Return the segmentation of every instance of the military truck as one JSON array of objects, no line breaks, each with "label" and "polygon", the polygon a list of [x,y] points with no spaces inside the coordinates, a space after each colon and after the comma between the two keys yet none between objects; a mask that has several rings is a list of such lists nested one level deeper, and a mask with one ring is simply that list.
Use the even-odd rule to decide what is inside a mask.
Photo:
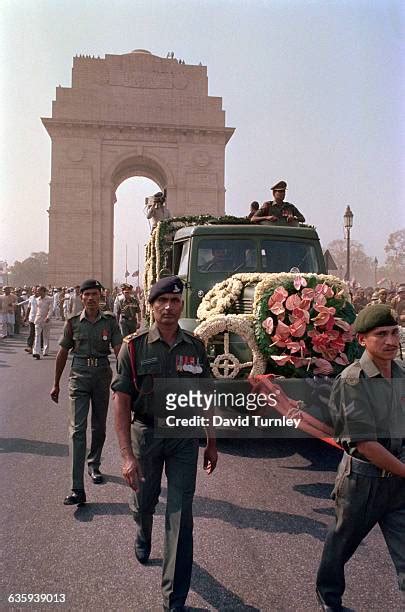
[{"label": "military truck", "polygon": [[[277,224],[252,224],[246,218],[226,217],[219,219],[201,216],[197,220],[189,217],[175,218],[161,222],[153,233],[146,250],[145,284],[146,290],[162,275],[177,274],[185,283],[184,306],[180,323],[182,327],[201,336],[207,344],[208,353],[213,363],[222,354],[233,355],[234,366],[222,368],[222,375],[213,364],[214,374],[218,377],[246,376],[267,371],[266,359],[258,357],[257,343],[251,337],[257,325],[256,312],[258,305],[255,301],[257,287],[265,281],[272,283],[279,278],[279,273],[290,273],[290,280],[300,275],[311,278],[311,282],[334,283],[344,293],[344,288],[339,279],[325,276],[327,272],[319,238],[315,228],[307,225],[292,227],[285,222]],[[218,287],[222,290],[225,304],[223,308],[217,308],[218,297],[213,290]],[[245,364],[253,363],[249,372],[248,366],[239,369],[237,362]],[[354,312],[349,305],[349,318],[354,319]],[[231,291],[232,285],[238,285],[240,292]],[[213,331],[220,329],[218,333],[209,335],[210,324]],[[242,332],[242,336],[234,332],[236,327]],[[222,324],[217,320],[222,317]]]}]

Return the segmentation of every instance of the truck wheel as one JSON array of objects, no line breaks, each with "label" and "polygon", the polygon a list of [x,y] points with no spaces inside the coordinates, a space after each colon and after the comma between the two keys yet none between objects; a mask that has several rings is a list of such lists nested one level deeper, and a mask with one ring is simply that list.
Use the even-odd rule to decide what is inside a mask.
[{"label": "truck wheel", "polygon": [[[203,322],[194,330],[194,334],[202,340],[207,348],[208,344],[216,337],[223,334],[223,353],[216,355],[214,361],[211,365],[212,371],[216,378],[236,378],[242,369],[250,368],[249,376],[266,373],[266,361],[261,354],[258,348],[255,338],[252,324],[249,320],[233,315],[218,315]],[[230,352],[230,334],[231,332],[236,334],[244,340],[252,353],[252,360],[241,363],[237,356]]]}]

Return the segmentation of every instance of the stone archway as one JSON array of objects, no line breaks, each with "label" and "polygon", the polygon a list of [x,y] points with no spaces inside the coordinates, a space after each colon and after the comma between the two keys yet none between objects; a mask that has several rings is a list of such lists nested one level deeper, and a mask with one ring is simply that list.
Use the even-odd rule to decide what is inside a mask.
[{"label": "stone archway", "polygon": [[189,66],[173,58],[160,58],[142,50],[122,55],[106,55],[104,59],[80,56],[73,59],[72,88],[57,87],[51,118],[42,119],[52,141],[52,153],[49,220],[49,284],[74,284],[86,277],[96,277],[107,286],[111,286],[113,271],[113,235],[115,191],[120,183],[131,176],[145,176],[167,190],[168,207],[174,215],[205,212],[215,215],[223,215],[225,208],[224,169],[225,161],[225,147],[235,129],[226,127],[221,98],[208,96],[207,69],[203,66]]}]

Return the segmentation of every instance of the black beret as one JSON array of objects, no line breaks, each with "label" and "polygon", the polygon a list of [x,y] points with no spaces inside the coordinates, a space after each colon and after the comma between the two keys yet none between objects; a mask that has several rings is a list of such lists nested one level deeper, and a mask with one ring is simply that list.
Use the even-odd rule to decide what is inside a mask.
[{"label": "black beret", "polygon": [[100,282],[94,279],[86,279],[80,286],[80,293],[84,292],[86,290],[93,289],[97,289],[101,291],[101,290],[105,288],[102,286]]},{"label": "black beret", "polygon": [[272,186],[271,189],[274,190],[286,190],[287,188],[287,183],[284,181],[279,181],[279,182]]},{"label": "black beret", "polygon": [[354,324],[354,330],[358,333],[365,333],[378,327],[391,326],[396,326],[398,323],[395,317],[395,313],[388,304],[374,304],[366,307],[358,314]]},{"label": "black beret", "polygon": [[150,290],[148,300],[150,304],[161,295],[166,293],[175,294],[181,295],[183,291],[183,283],[178,276],[171,276],[167,277],[163,277],[153,285]]},{"label": "black beret", "polygon": [[133,290],[131,289],[133,289],[133,285],[127,283],[123,283],[121,286],[121,287],[122,290],[127,289]]}]

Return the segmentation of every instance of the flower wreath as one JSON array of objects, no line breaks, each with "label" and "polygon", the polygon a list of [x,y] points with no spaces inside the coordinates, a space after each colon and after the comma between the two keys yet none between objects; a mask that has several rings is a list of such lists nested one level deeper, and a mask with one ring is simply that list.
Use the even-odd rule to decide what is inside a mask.
[{"label": "flower wreath", "polygon": [[352,325],[356,316],[355,310],[348,300],[347,291],[340,280],[334,276],[303,274],[279,274],[276,283],[274,278],[269,283],[262,282],[255,299],[256,311],[255,333],[259,349],[268,361],[271,370],[280,375],[300,377],[317,374],[335,376],[358,356],[359,347],[355,340]]}]

